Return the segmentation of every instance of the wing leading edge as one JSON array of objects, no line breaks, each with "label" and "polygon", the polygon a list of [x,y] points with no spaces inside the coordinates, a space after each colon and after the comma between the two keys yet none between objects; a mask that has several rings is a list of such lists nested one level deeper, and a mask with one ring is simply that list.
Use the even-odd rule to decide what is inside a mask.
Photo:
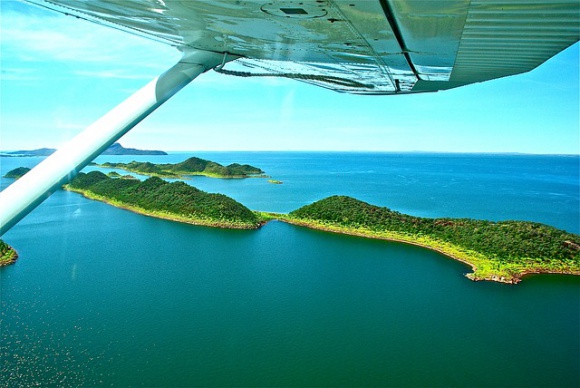
[{"label": "wing leading edge", "polygon": [[54,10],[170,44],[183,52],[192,49],[230,54],[241,58],[228,64],[220,70],[229,74],[248,76],[285,76],[343,92],[366,94],[393,94],[437,91],[521,73],[531,70],[580,39],[580,6],[577,0],[546,1],[534,0],[438,0],[310,0],[288,1],[249,0],[243,1],[217,0],[26,0]]}]

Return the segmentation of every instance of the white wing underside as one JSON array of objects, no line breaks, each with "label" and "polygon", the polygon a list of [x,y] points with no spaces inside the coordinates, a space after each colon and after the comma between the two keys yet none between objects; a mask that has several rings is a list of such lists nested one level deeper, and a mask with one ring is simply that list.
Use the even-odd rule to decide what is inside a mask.
[{"label": "white wing underside", "polygon": [[246,76],[257,75],[285,76],[344,92],[368,94],[385,94],[436,91],[529,71],[580,39],[580,6],[578,0],[551,1],[529,0],[500,1],[496,0],[307,0],[295,1],[251,0],[28,0],[33,3],[61,12],[167,43],[181,50],[196,49],[240,56],[239,60],[228,63],[222,70],[227,73]]}]

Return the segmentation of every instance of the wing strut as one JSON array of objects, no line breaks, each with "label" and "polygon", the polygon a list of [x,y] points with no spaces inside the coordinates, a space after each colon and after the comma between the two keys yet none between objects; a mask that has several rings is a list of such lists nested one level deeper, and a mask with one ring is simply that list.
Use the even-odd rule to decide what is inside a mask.
[{"label": "wing strut", "polygon": [[0,236],[7,231],[43,201],[61,185],[68,181],[97,156],[200,74],[223,63],[224,54],[202,51],[185,52],[182,58],[177,64],[142,88],[88,127],[81,133],[0,193]]}]

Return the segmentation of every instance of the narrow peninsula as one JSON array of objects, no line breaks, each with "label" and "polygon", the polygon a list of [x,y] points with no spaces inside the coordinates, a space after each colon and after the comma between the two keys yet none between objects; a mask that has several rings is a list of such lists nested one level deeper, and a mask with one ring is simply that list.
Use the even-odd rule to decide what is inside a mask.
[{"label": "narrow peninsula", "polygon": [[0,266],[3,266],[8,265],[13,263],[17,260],[18,256],[17,252],[10,246],[7,244],[2,240],[0,240]]},{"label": "narrow peninsula", "polygon": [[151,177],[144,181],[133,179],[111,178],[97,170],[89,173],[80,173],[68,184],[63,187],[68,190],[80,193],[89,198],[105,202],[117,207],[124,208],[139,213],[159,218],[198,225],[236,229],[255,229],[262,225],[261,219],[253,212],[238,202],[222,194],[211,194],[197,189],[181,181],[170,183],[158,177]]},{"label": "narrow peninsula", "polygon": [[214,162],[195,157],[192,157],[182,162],[174,164],[156,164],[148,162],[141,162],[133,161],[129,163],[117,163],[107,162],[97,166],[101,167],[121,169],[131,172],[149,176],[155,176],[165,178],[179,178],[190,175],[202,175],[210,177],[223,178],[236,178],[259,177],[264,177],[264,171],[251,165],[234,163],[227,166]]},{"label": "narrow peninsula", "polygon": [[473,270],[467,277],[473,280],[490,280],[507,283],[518,283],[523,275],[531,273],[554,273],[580,275],[580,236],[544,224],[521,221],[508,221],[496,222],[468,219],[437,218],[433,219],[410,216],[382,207],[374,206],[350,197],[342,196],[332,196],[301,208],[286,215],[277,215],[278,219],[286,222],[311,228],[333,232],[413,244],[437,251],[445,255],[470,265]]}]

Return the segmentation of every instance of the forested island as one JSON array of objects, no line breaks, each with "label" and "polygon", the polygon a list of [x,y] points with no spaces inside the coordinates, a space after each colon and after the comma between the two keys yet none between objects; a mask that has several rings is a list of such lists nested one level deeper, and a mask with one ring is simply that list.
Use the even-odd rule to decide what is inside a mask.
[{"label": "forested island", "polygon": [[261,225],[261,220],[258,215],[236,201],[222,194],[211,194],[197,189],[181,181],[170,183],[158,177],[151,177],[144,181],[133,179],[112,178],[98,171],[87,173],[80,173],[68,184],[63,187],[68,190],[78,192],[89,198],[102,201],[112,205],[155,217],[198,225],[238,229],[255,229]]},{"label": "forested island", "polygon": [[166,178],[181,178],[188,175],[202,175],[210,177],[225,178],[234,178],[263,177],[264,172],[260,169],[247,164],[242,165],[235,163],[225,166],[215,162],[195,157],[192,157],[182,162],[174,164],[156,164],[148,162],[141,162],[133,161],[129,163],[117,163],[107,162],[97,166],[99,167],[120,169],[144,175],[161,177]]},{"label": "forested island", "polygon": [[7,172],[4,176],[4,178],[18,179],[20,178],[31,170],[30,168],[24,167],[19,167]]},{"label": "forested island", "polygon": [[18,257],[17,253],[12,247],[7,244],[2,240],[0,240],[0,266],[3,266],[11,264],[15,262]]},{"label": "forested island", "polygon": [[505,221],[497,222],[468,219],[436,218],[424,218],[407,215],[382,207],[374,206],[350,197],[342,196],[332,196],[278,217],[283,221],[312,228],[333,232],[414,244],[437,251],[471,266],[474,271],[466,276],[473,280],[490,280],[508,283],[517,283],[523,275],[531,273],[556,273],[580,275],[580,236],[544,224],[521,221]]}]

